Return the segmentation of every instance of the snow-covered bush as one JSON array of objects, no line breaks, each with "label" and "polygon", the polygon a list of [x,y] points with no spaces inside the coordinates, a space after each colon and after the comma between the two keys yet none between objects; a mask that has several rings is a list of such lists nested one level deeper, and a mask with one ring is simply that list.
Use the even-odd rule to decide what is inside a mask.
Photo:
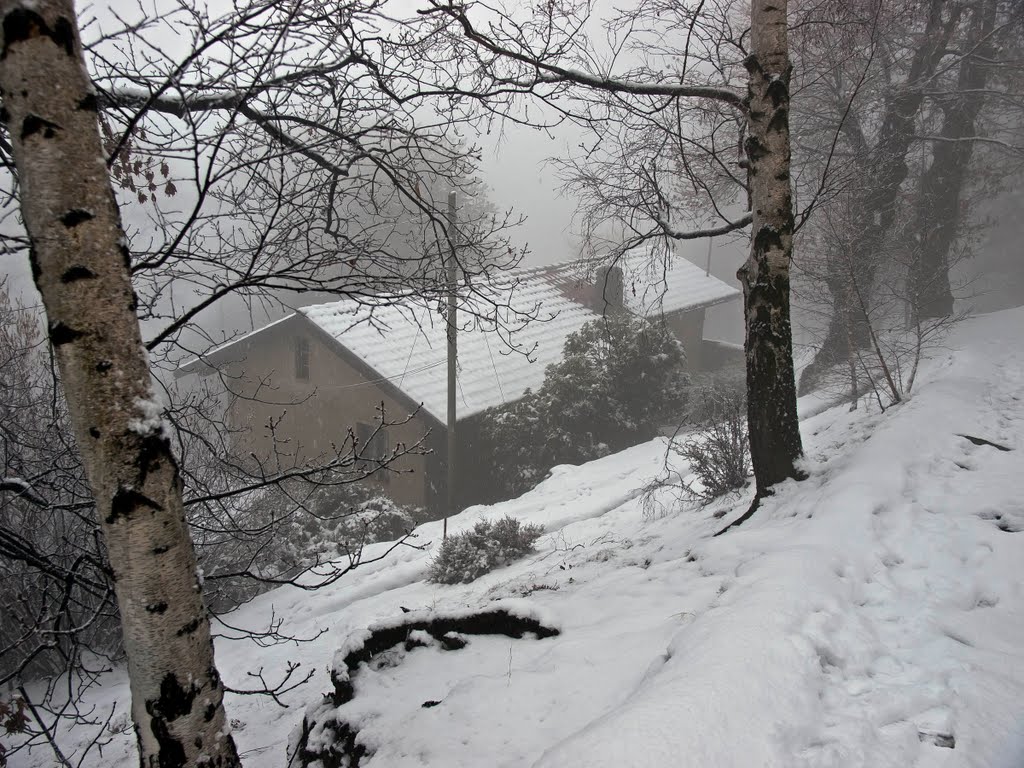
[{"label": "snow-covered bush", "polygon": [[376,542],[397,540],[415,528],[414,510],[397,504],[389,497],[377,495],[356,504],[352,509],[352,513],[342,518],[338,529],[337,540],[345,548]]},{"label": "snow-covered bush", "polygon": [[543,532],[543,526],[523,523],[517,519],[508,516],[495,521],[481,520],[472,529],[450,536],[443,542],[429,569],[428,581],[447,584],[467,583],[490,571],[507,564],[533,551],[533,545]]},{"label": "snow-covered bush", "polygon": [[623,313],[616,313],[588,323],[567,338],[562,360],[547,369],[542,392],[548,400],[549,413],[568,431],[584,429],[593,436],[596,443],[605,443],[613,451],[653,438],[663,424],[677,421],[686,403],[687,379],[684,373],[685,355],[681,344],[665,323]]},{"label": "snow-covered bush", "polygon": [[741,387],[727,388],[712,388],[704,390],[698,412],[699,429],[680,442],[673,441],[672,449],[687,461],[699,482],[685,484],[684,491],[706,503],[745,486],[751,472],[745,395]]},{"label": "snow-covered bush", "polygon": [[562,361],[547,367],[544,384],[535,393],[528,390],[520,400],[493,410],[483,416],[479,450],[488,456],[491,465],[497,468],[494,480],[506,498],[532,488],[554,465],[588,461],[656,437],[662,424],[677,422],[685,407],[688,387],[683,347],[665,324],[619,312],[588,323],[566,339]]},{"label": "snow-covered bush", "polygon": [[[345,483],[290,481],[254,494],[229,512],[234,525],[230,532],[219,531],[214,535],[196,519],[192,521],[200,567],[208,577],[204,592],[210,606],[216,613],[229,610],[276,584],[292,578],[313,565],[345,557],[354,558],[366,544],[399,539],[411,531],[422,519],[422,510],[400,506],[365,483]],[[249,575],[223,577],[218,574],[241,574]]]}]

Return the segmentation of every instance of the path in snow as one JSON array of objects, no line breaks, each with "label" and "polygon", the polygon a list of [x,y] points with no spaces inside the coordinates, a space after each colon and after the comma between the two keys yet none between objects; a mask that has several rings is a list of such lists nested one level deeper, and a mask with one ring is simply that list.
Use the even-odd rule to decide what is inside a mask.
[{"label": "path in snow", "polygon": [[[1019,570],[1019,542],[1004,539],[1024,529],[1020,475],[1024,445],[1024,366],[1019,353],[990,347],[959,352],[952,371],[909,402],[885,424],[877,418],[877,435],[861,446],[857,470],[831,482],[830,491],[842,495],[842,483],[860,483],[859,502],[872,501],[872,507],[853,518],[867,535],[866,559],[858,559],[856,549],[835,564],[844,599],[808,615],[803,632],[813,640],[824,673],[822,734],[801,756],[807,764],[893,766],[996,765],[1020,715],[1017,697],[1024,684],[1024,672],[1017,654],[1023,627],[1020,619],[997,610],[1002,600],[1020,600],[1021,581],[1004,578]],[[963,434],[980,437],[1013,449],[1009,453],[964,439]],[[925,410],[930,430],[912,428],[916,414]],[[871,441],[888,443],[884,453],[872,456]],[[881,489],[872,495],[866,484]],[[979,677],[984,695],[978,696]]]}]

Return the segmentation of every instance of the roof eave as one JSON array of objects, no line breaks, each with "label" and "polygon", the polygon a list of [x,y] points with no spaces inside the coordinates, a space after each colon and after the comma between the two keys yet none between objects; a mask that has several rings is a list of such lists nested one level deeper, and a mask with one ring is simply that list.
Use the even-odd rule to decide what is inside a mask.
[{"label": "roof eave", "polygon": [[[680,314],[708,308],[734,300],[742,297],[742,293],[738,291],[730,295],[718,297],[671,310],[664,310],[658,307],[654,307],[644,313],[644,317],[649,319],[660,315],[665,316]],[[638,314],[636,311],[630,310],[634,314]]]},{"label": "roof eave", "polygon": [[350,365],[366,379],[378,385],[380,389],[392,398],[409,409],[410,414],[422,415],[434,425],[446,431],[447,426],[422,403],[416,401],[381,373],[347,347],[339,340],[301,312],[297,314],[329,347],[333,349]]},{"label": "roof eave", "polygon": [[177,367],[173,374],[175,378],[193,374],[205,376],[217,371],[224,364],[237,361],[237,359],[227,360],[225,358],[229,351],[237,350],[243,345],[271,331],[276,331],[301,313],[294,312],[268,324],[215,347],[208,352],[200,354]]}]

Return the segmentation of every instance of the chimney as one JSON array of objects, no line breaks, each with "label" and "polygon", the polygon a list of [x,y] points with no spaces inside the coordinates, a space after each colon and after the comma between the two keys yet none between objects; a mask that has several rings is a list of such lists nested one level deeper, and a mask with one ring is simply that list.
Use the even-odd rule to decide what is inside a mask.
[{"label": "chimney", "polygon": [[597,268],[593,290],[593,308],[600,313],[607,313],[620,311],[623,307],[624,297],[624,281],[622,269],[617,265]]}]

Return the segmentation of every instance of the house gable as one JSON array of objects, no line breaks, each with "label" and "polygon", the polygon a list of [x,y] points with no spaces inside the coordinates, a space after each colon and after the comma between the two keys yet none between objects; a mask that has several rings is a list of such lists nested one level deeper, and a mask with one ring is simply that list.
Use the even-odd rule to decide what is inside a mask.
[{"label": "house gable", "polygon": [[[340,451],[347,451],[350,430],[357,435],[380,424],[382,406],[388,422],[405,422],[386,427],[387,435],[380,444],[430,447],[437,438],[439,424],[411,399],[300,314],[293,315],[217,350],[184,371],[209,374],[217,369],[234,396],[226,416],[238,457],[252,457],[266,466],[286,469],[326,459]],[[427,507],[432,501],[427,478],[430,456],[408,454],[395,462],[391,471],[378,472],[371,480],[398,503]]]}]

